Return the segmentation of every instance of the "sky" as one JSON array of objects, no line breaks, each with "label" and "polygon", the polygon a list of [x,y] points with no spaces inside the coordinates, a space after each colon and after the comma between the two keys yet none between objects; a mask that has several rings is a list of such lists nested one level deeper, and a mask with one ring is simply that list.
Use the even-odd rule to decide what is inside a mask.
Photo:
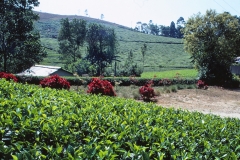
[{"label": "sky", "polygon": [[199,12],[204,15],[207,10],[212,9],[219,13],[228,12],[232,15],[240,16],[240,0],[39,0],[40,4],[39,6],[34,8],[35,11],[38,11],[63,15],[77,15],[86,16],[86,11],[87,9],[88,16],[92,18],[96,18],[100,19],[102,13],[104,16],[103,20],[112,22],[126,26],[134,28],[137,22],[148,23],[151,19],[154,24],[161,25],[169,26],[172,21],[176,23],[179,17],[183,17],[186,22],[188,18],[193,16]]}]

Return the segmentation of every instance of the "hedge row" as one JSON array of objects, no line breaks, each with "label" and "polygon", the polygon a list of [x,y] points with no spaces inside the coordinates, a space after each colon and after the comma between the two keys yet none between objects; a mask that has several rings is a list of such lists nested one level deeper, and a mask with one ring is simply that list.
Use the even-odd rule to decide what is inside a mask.
[{"label": "hedge row", "polygon": [[[142,86],[146,84],[150,79],[137,77],[105,77],[104,80],[108,80],[112,85],[127,86],[134,85],[138,86]],[[198,83],[196,79],[168,79],[154,78],[153,81],[153,85],[156,86],[172,85],[179,84],[185,84],[187,85],[194,84]],[[92,78],[90,77],[81,77],[81,79],[79,79],[75,77],[64,77],[70,84],[71,86],[76,85],[87,85],[91,82]],[[32,77],[20,76],[16,76],[18,79],[18,81],[25,84],[25,83],[30,84],[34,84],[38,85],[43,78],[46,78],[44,77]]]}]

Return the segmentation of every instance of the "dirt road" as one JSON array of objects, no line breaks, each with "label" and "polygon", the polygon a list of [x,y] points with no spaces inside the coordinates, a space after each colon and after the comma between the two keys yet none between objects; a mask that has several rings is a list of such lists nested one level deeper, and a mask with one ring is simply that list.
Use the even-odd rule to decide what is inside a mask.
[{"label": "dirt road", "polygon": [[198,111],[203,113],[210,114],[208,113],[219,115],[223,117],[233,117],[240,118],[240,89],[232,90],[225,89],[218,87],[210,87],[206,90],[198,89],[189,89],[179,90],[175,93],[165,93],[160,95],[162,96],[157,97],[157,104],[158,104],[164,107],[172,107],[184,109],[191,111]]}]

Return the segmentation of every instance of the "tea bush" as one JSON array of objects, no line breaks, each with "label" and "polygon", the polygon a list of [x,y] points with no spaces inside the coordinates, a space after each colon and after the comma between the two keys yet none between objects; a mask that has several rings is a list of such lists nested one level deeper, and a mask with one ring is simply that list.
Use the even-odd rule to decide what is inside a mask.
[{"label": "tea bush", "polygon": [[151,103],[141,103],[134,100],[128,100],[116,97],[81,94],[75,92],[64,90],[57,90],[49,88],[40,88],[34,85],[25,85],[18,83],[11,82],[1,79],[0,82],[0,159],[235,159],[240,159],[240,120],[236,118],[222,118],[218,116],[196,112],[191,112],[170,108],[164,108]]},{"label": "tea bush", "polygon": [[58,89],[70,89],[70,84],[66,79],[61,77],[57,75],[52,75],[54,76],[47,77],[40,81],[40,84],[43,88],[48,87]]}]

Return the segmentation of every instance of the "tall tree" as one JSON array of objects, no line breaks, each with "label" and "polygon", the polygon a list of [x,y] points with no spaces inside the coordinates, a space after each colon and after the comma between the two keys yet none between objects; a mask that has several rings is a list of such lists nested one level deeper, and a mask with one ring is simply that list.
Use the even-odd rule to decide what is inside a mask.
[{"label": "tall tree", "polygon": [[63,62],[65,64],[65,68],[68,69],[72,70],[74,73],[75,68],[73,64],[81,57],[80,47],[83,46],[85,39],[87,30],[86,25],[86,21],[77,19],[74,19],[71,21],[70,22],[68,18],[61,20],[61,28],[58,36],[59,48],[60,58]]},{"label": "tall tree", "polygon": [[170,28],[171,27],[167,26],[160,25],[160,30],[161,34],[160,35],[164,36],[169,37],[170,33]]},{"label": "tall tree", "polygon": [[158,26],[151,23],[150,25],[149,23],[149,27],[151,34],[155,35],[159,35],[159,32],[160,30]]},{"label": "tall tree", "polygon": [[97,75],[101,75],[104,71],[105,67],[112,63],[116,58],[116,50],[117,40],[116,35],[114,29],[108,28],[104,26],[97,24],[93,23],[89,25],[87,33],[86,40],[88,47],[88,52],[86,58],[93,64],[97,67]]},{"label": "tall tree", "polygon": [[143,67],[144,69],[144,65],[145,55],[147,50],[147,46],[145,42],[144,44],[141,48],[141,50],[143,61]]},{"label": "tall tree", "polygon": [[174,37],[175,39],[176,35],[176,30],[175,23],[172,21],[170,25],[169,32],[170,37]]},{"label": "tall tree", "polygon": [[183,17],[180,17],[177,21],[177,25],[185,26],[183,25],[185,25],[185,21]]},{"label": "tall tree", "polygon": [[40,40],[40,36],[38,32],[34,28],[34,21],[38,20],[38,15],[34,13],[32,9],[39,4],[38,0],[25,1],[15,0],[1,0],[0,3],[0,62],[1,60],[0,66],[0,70],[2,71],[15,73],[20,72],[43,60],[44,57],[46,57],[46,53],[41,45]]},{"label": "tall tree", "polygon": [[204,80],[211,84],[219,85],[223,85],[230,81],[232,77],[230,70],[230,65],[232,64],[234,57],[239,56],[240,54],[240,50],[239,46],[240,42],[240,27],[238,19],[226,12],[218,14],[213,10],[207,10],[205,15],[201,15],[200,13],[189,18],[183,30],[184,36],[184,47],[186,51],[192,55],[192,59],[195,65],[199,72],[199,77]]},{"label": "tall tree", "polygon": [[183,34],[181,30],[183,29],[185,25],[185,21],[183,17],[180,17],[177,21],[176,35],[176,38],[183,38]]}]

